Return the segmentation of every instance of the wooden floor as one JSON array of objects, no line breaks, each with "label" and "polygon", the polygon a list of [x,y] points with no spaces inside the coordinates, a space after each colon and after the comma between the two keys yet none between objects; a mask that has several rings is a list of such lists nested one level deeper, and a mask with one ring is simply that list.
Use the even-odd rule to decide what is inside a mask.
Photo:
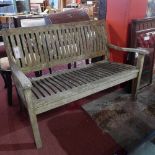
[{"label": "wooden floor", "polygon": [[39,126],[41,135],[43,142],[43,148],[39,150],[36,149],[32,135],[29,121],[26,112],[20,112],[19,110],[18,99],[16,95],[15,88],[13,94],[13,106],[11,107],[7,105],[6,92],[4,88],[4,84],[1,77],[0,78],[0,123],[0,155],[62,155],[113,155],[117,152],[117,155],[124,155],[125,153],[107,133],[103,133],[85,112],[81,109],[80,105],[86,103],[103,95],[104,92],[86,98],[75,102],[66,106],[46,113],[39,116]]}]

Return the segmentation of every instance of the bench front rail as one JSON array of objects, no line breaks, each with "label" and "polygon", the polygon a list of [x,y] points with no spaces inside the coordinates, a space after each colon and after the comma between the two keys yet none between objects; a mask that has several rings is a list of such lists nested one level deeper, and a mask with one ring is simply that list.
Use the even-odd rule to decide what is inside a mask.
[{"label": "bench front rail", "polygon": [[[122,83],[133,79],[133,86],[132,93],[134,98],[137,93],[143,65],[144,56],[148,51],[141,49],[136,49],[122,48],[108,43],[105,26],[105,22],[101,20],[102,21],[91,21],[62,24],[58,24],[46,26],[30,28],[21,28],[6,30],[2,31],[3,38],[13,74],[13,78],[19,94],[24,104],[28,111],[36,145],[39,149],[42,145],[36,116],[39,114],[82,98]],[[41,77],[33,78],[28,78],[24,73],[40,70],[62,64],[67,64],[76,61],[97,57],[98,56],[104,56],[106,60],[91,64],[78,68],[67,70],[49,75],[45,75]],[[134,52],[139,54],[137,64],[137,66],[133,66],[125,64],[115,63],[109,61],[109,49],[112,48],[121,51]]]}]

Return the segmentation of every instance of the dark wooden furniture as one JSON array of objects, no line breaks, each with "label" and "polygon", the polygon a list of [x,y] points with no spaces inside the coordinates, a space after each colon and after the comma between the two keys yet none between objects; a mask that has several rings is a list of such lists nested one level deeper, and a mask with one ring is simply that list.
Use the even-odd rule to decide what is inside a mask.
[{"label": "dark wooden furniture", "polygon": [[11,73],[12,75],[9,64],[8,59],[7,57],[3,57],[5,58],[0,58],[0,73],[2,76],[4,80],[5,84],[5,88],[7,88],[7,100],[9,105],[12,105],[12,82]]},{"label": "dark wooden furniture", "polygon": [[[3,37],[11,68],[15,85],[24,104],[28,111],[36,145],[38,148],[42,147],[42,143],[37,121],[37,115],[47,111],[64,105],[98,92],[130,80],[133,79],[132,95],[134,99],[137,94],[137,90],[139,86],[144,58],[144,56],[148,51],[141,49],[136,49],[122,48],[108,43],[106,34],[105,23],[104,21],[84,21],[80,22],[67,23],[59,24],[55,24],[46,26],[26,28],[20,28],[5,30],[2,31]],[[83,66],[83,67],[64,71],[47,75],[40,77],[28,78],[24,73],[40,70],[58,65],[65,64],[95,57],[105,55],[105,60],[103,61]],[[139,53],[137,64],[136,66],[111,62],[109,58],[109,47],[119,51],[126,51]]]},{"label": "dark wooden furniture", "polygon": [[[17,27],[22,27],[21,22],[22,20],[27,19],[33,19],[31,20],[35,19],[39,19],[37,20],[42,19],[44,19],[44,17],[40,15],[35,15],[31,16],[33,15],[29,16],[24,15],[22,16],[15,16],[13,19],[14,25],[17,29]],[[40,26],[42,25],[37,25]],[[33,25],[32,26],[33,28]]]},{"label": "dark wooden furniture", "polygon": [[7,100],[9,105],[12,105],[12,83],[11,72],[9,64],[7,57],[6,51],[4,46],[3,42],[0,42],[0,73],[3,79],[5,84],[5,88],[7,88]]},{"label": "dark wooden furniture", "polygon": [[[140,88],[144,88],[143,87],[148,85],[152,83],[152,79],[154,62],[154,57],[155,49],[154,51],[155,43],[155,17],[150,17],[152,18],[136,19],[132,20],[130,27],[130,36],[129,43],[130,43],[129,47],[136,48],[140,48],[138,47],[144,48],[148,48],[149,52],[149,54],[145,56],[144,64],[141,81]],[[136,61],[135,54],[131,53],[129,53],[128,58],[128,63],[132,64]]]}]

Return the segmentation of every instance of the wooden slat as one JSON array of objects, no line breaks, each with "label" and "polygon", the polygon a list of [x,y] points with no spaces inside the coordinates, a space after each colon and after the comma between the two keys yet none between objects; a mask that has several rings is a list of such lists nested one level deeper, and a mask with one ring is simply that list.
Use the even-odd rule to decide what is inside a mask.
[{"label": "wooden slat", "polygon": [[76,45],[77,47],[75,39],[75,33],[73,27],[71,27],[70,30],[70,35],[72,39],[71,40],[71,45],[73,50],[72,54],[73,52],[72,56],[76,56],[77,54],[77,50]]},{"label": "wooden slat", "polygon": [[44,83],[40,80],[40,81],[35,82],[46,91],[48,95],[54,94],[53,93],[53,92],[51,88],[49,87]]},{"label": "wooden slat", "polygon": [[63,80],[68,82],[67,83],[71,86],[75,86],[76,87],[80,84],[78,83],[72,79],[65,76],[65,74],[63,74],[56,77],[60,77],[62,81]]},{"label": "wooden slat", "polygon": [[87,28],[89,27],[87,26],[85,26],[83,27],[85,39],[86,49],[86,54],[89,55],[90,55],[91,50],[91,46],[89,45],[90,39],[91,38],[88,38],[89,33]]},{"label": "wooden slat", "polygon": [[40,92],[37,88],[33,87],[32,86],[32,90],[31,88],[33,95],[34,93],[35,98],[39,99],[43,98],[42,92],[41,94]]},{"label": "wooden slat", "polygon": [[[10,35],[10,39],[11,43],[12,53],[14,56],[15,60],[17,64],[17,65],[21,67],[21,65],[20,58],[16,58],[16,56],[15,56],[13,48],[17,46],[17,43],[16,45],[14,35]],[[9,54],[9,53],[8,52],[8,54]],[[11,58],[11,57],[10,56],[10,58]]]},{"label": "wooden slat", "polygon": [[80,55],[80,49],[81,51],[80,46],[80,44],[78,32],[77,27],[73,27],[74,34],[75,38],[73,39],[75,39],[76,49],[76,54],[77,56]]},{"label": "wooden slat", "polygon": [[78,74],[82,75],[89,79],[93,81],[97,79],[97,77],[91,76],[93,75],[85,71],[79,70],[75,72],[80,73]]},{"label": "wooden slat", "polygon": [[40,92],[43,97],[49,96],[49,94],[42,86],[38,85],[38,84],[37,80],[36,82],[33,82],[32,85]]},{"label": "wooden slat", "polygon": [[68,57],[70,52],[69,49],[67,39],[66,29],[63,28],[61,31],[62,31],[63,38],[64,40],[63,39],[64,43],[65,53],[64,58],[67,58]]},{"label": "wooden slat", "polygon": [[[72,88],[67,86],[69,85],[64,84],[63,82],[56,78],[55,77],[55,76],[51,77],[50,76],[50,80],[55,83],[55,84],[59,89],[63,90],[64,88],[66,90]],[[58,85],[56,85],[56,84],[57,84]]]},{"label": "wooden slat", "polygon": [[52,44],[51,45],[53,52],[53,57],[54,61],[56,59],[58,59],[57,48],[56,49],[55,39],[52,31],[49,31],[49,36],[50,40],[48,41]]},{"label": "wooden slat", "polygon": [[37,37],[35,33],[31,33],[31,37],[33,48],[32,46],[35,57],[35,60],[36,64],[40,64],[41,62],[41,55],[40,57],[39,49],[37,43],[37,38],[35,37]]},{"label": "wooden slat", "polygon": [[86,83],[82,78],[78,77],[71,73],[65,73],[65,76],[69,78],[70,80],[70,78],[74,80],[75,81],[76,81],[80,84],[86,84]]},{"label": "wooden slat", "polygon": [[54,36],[54,39],[57,51],[57,59],[61,60],[62,56],[62,53],[60,49],[60,45],[59,41],[58,30],[56,29],[55,28],[52,32]]},{"label": "wooden slat", "polygon": [[36,41],[38,49],[38,52],[41,58],[41,63],[44,63],[45,62],[45,58],[44,54],[42,50],[42,46],[41,42],[40,33],[39,32],[35,32],[36,37]]},{"label": "wooden slat", "polygon": [[43,54],[45,58],[45,61],[48,65],[49,61],[49,52],[47,46],[48,39],[46,42],[47,37],[46,39],[46,36],[44,32],[40,32],[40,39],[42,47]]},{"label": "wooden slat", "polygon": [[99,35],[97,30],[97,26],[95,25],[93,25],[93,27],[95,31],[96,39],[95,37],[96,47],[96,51],[94,52],[98,52],[99,50]]},{"label": "wooden slat", "polygon": [[15,35],[16,43],[17,41],[17,46],[18,46],[21,58],[22,65],[24,68],[26,64],[25,59],[25,52],[23,50],[22,46],[20,45],[22,45],[21,41],[19,37],[19,35]]},{"label": "wooden slat", "polygon": [[57,32],[58,32],[59,43],[59,47],[61,52],[61,59],[65,58],[65,52],[66,54],[64,47],[64,37],[60,28],[59,28]]},{"label": "wooden slat", "polygon": [[56,87],[58,86],[56,86],[51,82],[49,78],[47,80],[47,78],[43,80],[44,82],[44,84],[45,82],[47,86],[48,85],[52,90],[55,94],[59,92],[61,92],[61,90]]},{"label": "wooden slat", "polygon": [[29,53],[26,43],[26,39],[24,34],[22,34],[21,37],[21,42],[23,46],[23,49],[25,53],[25,58],[28,65],[32,64],[32,61],[30,59]]},{"label": "wooden slat", "polygon": [[80,28],[82,41],[83,46],[84,50],[84,52],[83,50],[84,54],[87,54],[86,39],[84,33],[84,27],[82,25]]},{"label": "wooden slat", "polygon": [[70,53],[69,57],[73,57],[74,53],[72,44],[71,31],[69,27],[67,30],[66,28],[66,32],[68,36],[68,45]]},{"label": "wooden slat", "polygon": [[33,49],[32,40],[32,39],[30,35],[31,34],[26,34],[26,40],[27,48],[29,49],[29,53],[31,60],[32,63],[29,65],[35,65],[35,61],[36,63]]},{"label": "wooden slat", "polygon": [[82,34],[80,30],[80,25],[79,27],[78,25],[77,30],[79,41],[80,45],[79,43],[80,47],[80,48],[79,55],[85,54],[84,53],[84,47],[82,39]]},{"label": "wooden slat", "polygon": [[71,88],[76,87],[76,85],[68,80],[67,80],[62,76],[64,75],[56,75],[58,76],[53,77],[57,79],[66,85]]},{"label": "wooden slat", "polygon": [[49,61],[52,61],[54,57],[54,52],[51,44],[51,40],[49,32],[46,31],[45,34],[46,41],[48,54]]},{"label": "wooden slat", "polygon": [[88,42],[89,52],[92,56],[93,50],[94,52],[93,45],[93,32],[91,30],[90,26],[87,27],[88,37]]}]

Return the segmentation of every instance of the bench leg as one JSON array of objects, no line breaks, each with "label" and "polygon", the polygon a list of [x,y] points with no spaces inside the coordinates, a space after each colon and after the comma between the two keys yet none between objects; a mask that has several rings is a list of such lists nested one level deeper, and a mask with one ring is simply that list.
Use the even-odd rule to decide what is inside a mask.
[{"label": "bench leg", "polygon": [[89,64],[89,59],[86,59],[85,62],[87,64]]},{"label": "bench leg", "polygon": [[137,62],[137,68],[139,68],[139,72],[137,78],[135,78],[132,82],[132,98],[133,100],[137,99],[137,93],[140,85],[141,77],[143,69],[144,57],[144,55],[140,54],[139,54]]},{"label": "bench leg", "polygon": [[49,70],[50,74],[52,74],[52,69],[50,67]]},{"label": "bench leg", "polygon": [[12,75],[11,71],[7,72],[6,73],[7,87],[7,94],[8,104],[11,105],[12,105],[12,79],[11,75]]},{"label": "bench leg", "polygon": [[72,66],[70,62],[68,65],[68,69],[71,69],[71,65]]},{"label": "bench leg", "polygon": [[74,68],[78,67],[77,66],[77,63],[75,61],[74,63]]},{"label": "bench leg", "polygon": [[42,76],[42,71],[41,70],[39,71],[35,71],[35,76],[38,77]]},{"label": "bench leg", "polygon": [[138,85],[138,78],[137,78],[133,80],[132,83],[132,100],[136,100],[137,98],[137,94],[139,86]]},{"label": "bench leg", "polygon": [[28,108],[28,112],[30,119],[30,121],[34,137],[37,149],[41,148],[42,147],[42,143],[39,130],[38,125],[37,118],[33,108],[33,106],[31,102],[31,90],[25,90],[24,94],[25,92],[25,97],[27,104]]},{"label": "bench leg", "polygon": [[37,149],[41,148],[42,147],[42,143],[39,130],[37,120],[36,113],[35,115],[32,109],[28,109],[29,117],[30,117],[30,121],[33,133],[36,145]]},{"label": "bench leg", "polygon": [[5,74],[2,72],[1,75],[4,81],[5,86],[3,87],[6,88],[7,88],[7,82]]}]

